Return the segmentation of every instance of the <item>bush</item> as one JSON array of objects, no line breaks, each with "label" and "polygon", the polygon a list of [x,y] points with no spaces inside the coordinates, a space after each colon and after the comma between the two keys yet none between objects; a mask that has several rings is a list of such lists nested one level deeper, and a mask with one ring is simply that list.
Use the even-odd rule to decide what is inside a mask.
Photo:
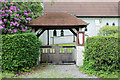
[{"label": "bush", "polygon": [[107,36],[112,34],[115,35],[113,34],[118,33],[118,26],[103,26],[103,27],[99,29],[99,31],[98,35]]},{"label": "bush", "polygon": [[99,37],[101,36],[96,36],[98,37],[91,37],[87,38],[85,46],[84,58],[83,62],[84,60],[83,65],[84,69],[88,70],[92,70],[102,72],[107,72],[109,73],[119,71],[120,67],[120,59],[119,57],[120,55],[118,51],[118,39],[117,37],[105,36]]},{"label": "bush", "polygon": [[2,67],[3,71],[7,70],[12,71],[17,71],[18,73],[18,70],[22,70],[25,71],[23,70],[28,69],[36,65],[36,63],[37,63],[40,52],[39,51],[41,43],[38,39],[35,34],[31,33],[25,33],[23,34],[6,35],[2,35]]}]

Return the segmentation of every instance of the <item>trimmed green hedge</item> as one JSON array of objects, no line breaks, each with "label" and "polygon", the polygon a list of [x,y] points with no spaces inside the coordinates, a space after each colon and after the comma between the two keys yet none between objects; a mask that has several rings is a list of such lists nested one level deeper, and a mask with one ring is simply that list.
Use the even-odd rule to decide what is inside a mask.
[{"label": "trimmed green hedge", "polygon": [[28,69],[36,65],[37,63],[40,52],[39,48],[40,49],[41,42],[38,39],[35,34],[31,33],[23,33],[25,34],[21,34],[7,35],[2,35],[2,67],[3,71],[6,70],[12,71],[16,71],[19,72],[17,71]]},{"label": "trimmed green hedge", "polygon": [[111,72],[118,71],[120,68],[120,59],[119,57],[120,55],[118,51],[118,38],[107,36],[98,36],[96,37],[91,37],[87,38],[85,46],[84,59],[83,66],[81,66],[85,68],[83,69],[89,70],[100,71],[107,72]]}]

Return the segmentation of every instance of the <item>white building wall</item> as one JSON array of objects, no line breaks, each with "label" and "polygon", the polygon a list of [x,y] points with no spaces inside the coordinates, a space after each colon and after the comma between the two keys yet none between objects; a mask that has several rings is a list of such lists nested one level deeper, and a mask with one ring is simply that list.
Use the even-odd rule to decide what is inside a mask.
[{"label": "white building wall", "polygon": [[[85,34],[89,36],[89,37],[96,36],[97,36],[97,32],[98,33],[100,28],[105,25],[106,25],[107,22],[111,27],[114,22],[116,27],[117,25],[118,27],[118,19],[116,18],[79,18],[86,22],[90,24],[87,26],[87,31],[85,31]],[[49,30],[49,42],[51,46],[53,43],[55,44],[68,43],[73,43],[73,36],[72,32],[68,30],[64,30],[64,35],[67,35],[63,37],[62,35],[60,38],[61,32],[60,31],[62,30],[57,30],[57,37],[54,37],[54,42],[53,41],[53,30]],[[46,31],[38,38],[44,43],[41,45],[47,45],[47,31]],[[97,26],[95,21],[98,21],[101,20],[101,23],[98,25]],[[86,30],[84,28],[83,27],[82,31]],[[75,40],[76,42],[76,39]]]},{"label": "white building wall", "polygon": [[46,31],[38,38],[42,41],[42,45],[47,45],[47,31]]},{"label": "white building wall", "polygon": [[[79,18],[86,22],[90,24],[87,26],[87,30],[88,31],[84,32],[90,36],[88,37],[97,36],[97,34],[99,31],[99,30],[101,27],[106,25],[107,22],[109,25],[110,26],[112,26],[113,23],[115,23],[115,26],[118,26],[118,19],[116,18]],[[101,20],[101,21],[100,25],[97,25],[95,21],[98,20],[98,21]]]}]

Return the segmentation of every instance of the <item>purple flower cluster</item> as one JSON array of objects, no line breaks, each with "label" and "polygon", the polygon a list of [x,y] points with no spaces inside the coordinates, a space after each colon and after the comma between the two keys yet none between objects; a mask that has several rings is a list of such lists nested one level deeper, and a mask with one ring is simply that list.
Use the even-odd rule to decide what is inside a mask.
[{"label": "purple flower cluster", "polygon": [[9,3],[13,6],[15,4],[13,3]]},{"label": "purple flower cluster", "polygon": [[15,34],[17,32],[17,28],[15,28],[14,31]]},{"label": "purple flower cluster", "polygon": [[28,11],[24,10],[25,13],[28,13],[26,12]]},{"label": "purple flower cluster", "polygon": [[24,32],[29,28],[27,27],[26,26],[24,30],[23,26],[21,26],[22,30],[20,31]]},{"label": "purple flower cluster", "polygon": [[0,10],[0,13],[5,13],[5,11]]},{"label": "purple flower cluster", "polygon": [[32,9],[27,10],[30,12],[31,10]]},{"label": "purple flower cluster", "polygon": [[10,9],[12,10],[16,10],[16,6],[11,6]]},{"label": "purple flower cluster", "polygon": [[25,23],[28,23],[28,21],[25,21]]},{"label": "purple flower cluster", "polygon": [[5,10],[5,12],[8,12],[12,13],[12,11],[10,10]]},{"label": "purple flower cluster", "polygon": [[11,22],[10,27],[13,25],[13,26],[17,26],[18,28],[19,24],[18,22]]},{"label": "purple flower cluster", "polygon": [[14,18],[14,20],[19,21],[20,21],[20,19]]},{"label": "purple flower cluster", "polygon": [[9,29],[7,30],[12,33],[13,33],[13,30]]},{"label": "purple flower cluster", "polygon": [[16,33],[17,32],[17,28],[13,29],[15,30],[8,29],[9,32],[14,33],[12,32]]},{"label": "purple flower cluster", "polygon": [[9,29],[7,30],[11,32],[13,30]]},{"label": "purple flower cluster", "polygon": [[7,5],[5,8],[6,9],[8,9]]},{"label": "purple flower cluster", "polygon": [[25,27],[25,29],[26,31],[28,27]]},{"label": "purple flower cluster", "polygon": [[4,29],[5,26],[6,25],[2,25]]},{"label": "purple flower cluster", "polygon": [[9,16],[14,16],[12,14]]},{"label": "purple flower cluster", "polygon": [[3,26],[0,25],[0,29],[3,29]]},{"label": "purple flower cluster", "polygon": [[1,25],[3,23],[1,19],[0,22]]},{"label": "purple flower cluster", "polygon": [[28,16],[30,14],[28,13],[24,13],[24,15]]},{"label": "purple flower cluster", "polygon": [[15,17],[19,17],[19,14],[16,14]]},{"label": "purple flower cluster", "polygon": [[20,29],[21,28],[24,26],[20,25]]},{"label": "purple flower cluster", "polygon": [[4,22],[8,21],[6,20],[8,19],[3,19]]},{"label": "purple flower cluster", "polygon": [[26,31],[23,27],[21,31],[24,32]]},{"label": "purple flower cluster", "polygon": [[7,2],[4,3],[7,4]]},{"label": "purple flower cluster", "polygon": [[31,18],[27,18],[26,20],[31,21],[32,19]]}]

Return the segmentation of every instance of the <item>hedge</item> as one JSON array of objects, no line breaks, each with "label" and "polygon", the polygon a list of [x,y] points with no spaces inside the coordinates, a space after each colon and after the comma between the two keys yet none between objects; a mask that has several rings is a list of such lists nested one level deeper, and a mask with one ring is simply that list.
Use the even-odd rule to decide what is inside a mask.
[{"label": "hedge", "polygon": [[41,41],[39,41],[35,34],[31,33],[25,33],[23,34],[6,35],[2,35],[2,70],[17,71],[17,72],[22,70],[25,71],[23,70],[28,69],[36,65],[36,63],[37,63],[40,52],[39,48],[40,50]]},{"label": "hedge", "polygon": [[107,36],[97,36],[95,37],[91,37],[87,38],[85,46],[84,58],[83,61],[84,61],[83,63],[83,67],[88,70],[101,71],[107,72],[111,72],[118,71],[120,68],[120,59],[119,57],[120,55],[118,51],[118,38]]}]

